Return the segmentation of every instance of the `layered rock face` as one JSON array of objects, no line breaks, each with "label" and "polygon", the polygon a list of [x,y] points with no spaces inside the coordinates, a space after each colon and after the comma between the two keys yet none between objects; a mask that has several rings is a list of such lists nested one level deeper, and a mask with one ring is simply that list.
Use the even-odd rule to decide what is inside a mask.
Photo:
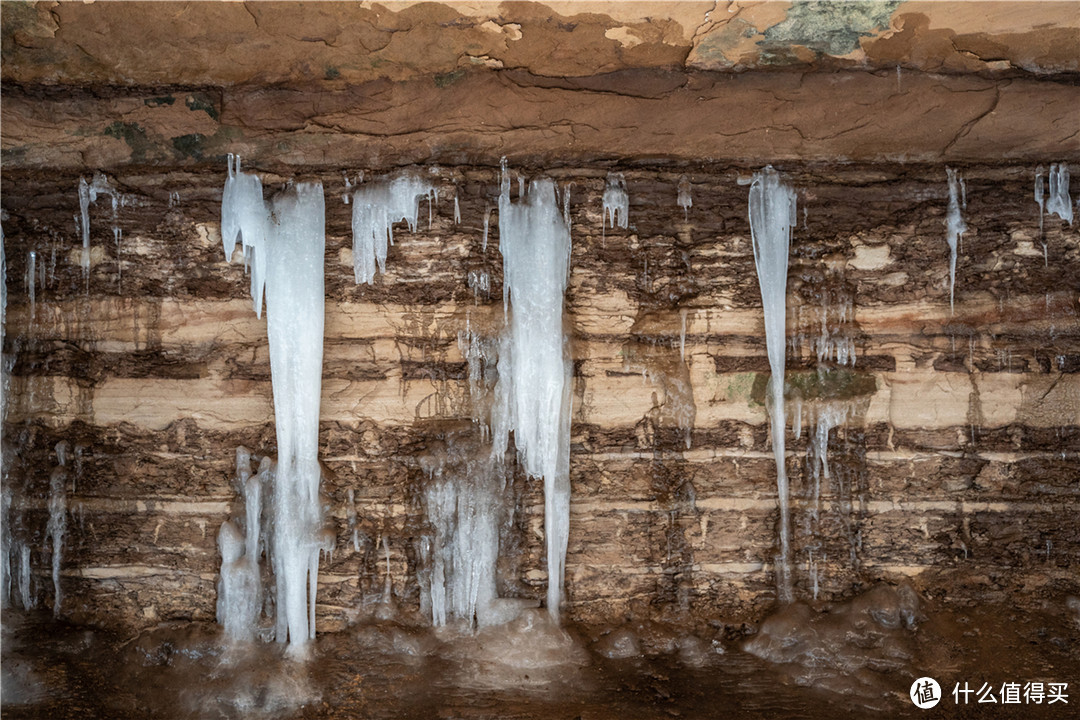
[{"label": "layered rock face", "polygon": [[[235,446],[276,454],[266,323],[253,314],[244,268],[221,254],[220,207],[226,152],[237,152],[271,189],[291,178],[321,180],[326,192],[326,323],[320,439],[326,500],[338,544],[320,568],[318,629],[339,627],[381,601],[387,577],[400,604],[419,607],[424,540],[433,532],[422,501],[432,461],[487,451],[474,415],[463,334],[494,338],[504,323],[497,213],[501,156],[515,176],[549,175],[568,194],[573,247],[566,303],[574,381],[566,616],[588,622],[671,615],[735,621],[758,616],[773,601],[778,512],[765,392],[769,371],[743,179],[770,162],[799,193],[787,295],[788,474],[792,479],[794,580],[798,597],[842,598],[879,579],[910,578],[921,591],[959,601],[1038,598],[1077,590],[1080,494],[1080,232],[1033,201],[1038,167],[1080,162],[1074,27],[1046,15],[1062,31],[1003,33],[1001,16],[949,31],[916,3],[871,3],[885,15],[847,23],[827,47],[790,39],[800,16],[772,3],[746,7],[741,34],[704,12],[620,18],[594,8],[570,17],[532,6],[471,15],[453,5],[322,9],[293,24],[287,5],[41,5],[4,6],[3,205],[8,298],[3,355],[12,363],[4,429],[4,467],[13,541],[31,548],[31,590],[51,604],[48,503],[57,442],[67,441],[67,525],[60,569],[63,616],[96,624],[146,625],[168,618],[212,619],[220,561],[214,537],[239,500],[232,483]],[[385,270],[370,286],[354,283],[347,185],[413,164],[439,188],[438,203],[422,202],[417,233],[398,231]],[[540,600],[546,591],[542,484],[514,470],[504,492],[515,510],[500,527],[499,594]],[[127,24],[169,27],[177,39],[203,26],[234,33],[252,49],[239,63],[202,45],[181,60],[171,39],[146,58],[121,45],[92,45]],[[947,162],[965,180],[964,219],[950,310]],[[89,205],[90,271],[83,273],[78,184],[99,170],[112,193]],[[603,227],[602,198],[611,171],[623,173],[630,201],[628,228]],[[293,56],[265,49],[294,25],[302,29]],[[764,72],[769,57],[790,71]],[[410,62],[418,46],[439,48]]]}]

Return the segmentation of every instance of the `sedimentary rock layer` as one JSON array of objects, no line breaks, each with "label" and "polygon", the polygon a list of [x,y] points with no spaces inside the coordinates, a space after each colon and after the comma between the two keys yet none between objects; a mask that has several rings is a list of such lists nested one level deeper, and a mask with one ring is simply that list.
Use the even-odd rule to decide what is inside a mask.
[{"label": "sedimentary rock layer", "polygon": [[[955,314],[949,312],[946,175],[942,165],[821,166],[783,162],[778,166],[800,193],[788,294],[789,383],[808,409],[825,400],[845,404],[850,417],[829,443],[831,474],[816,503],[806,429],[790,444],[797,593],[812,594],[812,565],[825,598],[881,577],[911,576],[924,591],[973,600],[1075,587],[1080,539],[1073,517],[1080,508],[1080,233],[1054,217],[1040,218],[1032,196],[1035,166],[965,165],[968,230],[958,257]],[[78,171],[41,172],[30,164],[5,171],[2,186],[10,300],[4,354],[15,358],[4,454],[16,496],[14,533],[34,548],[35,586],[50,593],[43,542],[52,448],[62,438],[75,445],[64,561],[65,613],[79,619],[130,624],[213,615],[217,528],[238,501],[230,482],[235,445],[275,453],[265,322],[252,313],[243,268],[222,258],[217,216],[225,170],[204,164],[189,170],[121,169],[108,178],[129,201],[118,209],[119,244],[107,202],[90,206],[92,268],[84,280],[76,228]],[[740,166],[702,163],[677,169],[639,165],[623,168],[630,198],[629,228],[601,230],[605,167],[563,166],[552,173],[570,193],[573,251],[567,309],[574,365],[568,615],[586,621],[687,610],[702,618],[743,619],[771,601],[777,515],[764,389],[768,371]],[[427,529],[419,499],[426,477],[417,458],[441,443],[476,435],[458,331],[498,332],[503,319],[496,215],[497,171],[485,166],[450,166],[431,174],[441,194],[416,233],[399,232],[385,273],[370,286],[353,283],[349,218],[340,171],[319,171],[327,196],[326,336],[320,440],[338,546],[319,579],[319,628],[335,627],[368,607],[382,593],[387,540],[394,591],[406,606],[417,606],[418,539]],[[505,534],[500,593],[540,598],[545,588],[540,487],[517,473],[507,489],[521,507]],[[855,367],[819,367],[814,348],[822,312],[856,347]],[[44,268],[31,309],[23,280],[30,249]],[[675,202],[682,173],[689,177],[694,204],[686,214]],[[347,494],[355,497],[361,550],[353,549]],[[484,216],[491,217],[489,243],[483,247]],[[456,195],[462,223],[452,221]]]}]

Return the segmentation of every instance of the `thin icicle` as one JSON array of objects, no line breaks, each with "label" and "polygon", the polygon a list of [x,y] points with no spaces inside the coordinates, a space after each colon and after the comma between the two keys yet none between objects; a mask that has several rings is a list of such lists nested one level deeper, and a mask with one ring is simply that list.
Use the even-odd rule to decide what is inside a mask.
[{"label": "thin icicle", "polygon": [[[957,171],[947,167],[946,169],[949,189],[949,201],[946,219],[947,234],[946,238],[950,251],[950,313],[954,312],[954,297],[956,270],[958,242],[968,229],[961,214],[961,193],[966,194],[962,179]],[[966,197],[963,197],[963,205],[966,205]]]},{"label": "thin icicle", "polygon": [[792,188],[783,183],[779,175],[770,165],[753,175],[749,195],[749,215],[755,263],[763,302],[767,351],[771,372],[769,383],[768,406],[771,421],[773,449],[777,472],[777,482],[780,511],[780,552],[776,560],[777,593],[781,602],[790,602],[793,598],[790,558],[790,525],[789,490],[785,464],[785,434],[786,420],[784,405],[786,311],[786,287],[791,229],[797,223],[796,196]]}]

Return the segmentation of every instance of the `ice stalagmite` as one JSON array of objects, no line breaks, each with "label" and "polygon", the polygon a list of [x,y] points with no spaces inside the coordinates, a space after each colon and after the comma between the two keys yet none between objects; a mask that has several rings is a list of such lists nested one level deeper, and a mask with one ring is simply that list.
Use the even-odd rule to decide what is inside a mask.
[{"label": "ice stalagmite", "polygon": [[412,233],[417,227],[420,199],[426,196],[430,200],[436,197],[436,190],[433,184],[414,173],[406,173],[395,177],[376,180],[362,185],[353,194],[352,224],[354,273],[356,283],[372,283],[376,271],[385,272],[385,262],[389,245],[393,245],[393,223],[404,221]]},{"label": "ice stalagmite", "polygon": [[318,459],[318,441],[324,321],[324,271],[325,225],[323,189],[320,183],[300,183],[278,194],[273,200],[274,225],[267,255],[267,309],[271,370],[278,451],[272,506],[273,532],[271,555],[277,590],[276,639],[283,643],[287,636],[293,653],[301,653],[307,641],[314,637],[314,602],[320,551],[324,546],[319,489],[321,470]]},{"label": "ice stalagmite", "polygon": [[527,193],[515,203],[510,200],[510,179],[504,160],[499,205],[499,237],[504,266],[504,304],[510,307],[507,343],[500,352],[498,393],[504,402],[503,423],[493,419],[493,451],[497,456],[505,452],[508,428],[513,430],[519,459],[530,476],[544,479],[548,583],[547,604],[551,618],[559,618],[569,526],[569,445],[571,402],[571,363],[563,323],[563,300],[568,278],[571,246],[569,229],[559,207],[552,179],[533,180]]},{"label": "ice stalagmite", "polygon": [[753,175],[749,196],[749,216],[755,261],[764,309],[766,341],[771,373],[768,389],[768,408],[771,422],[773,448],[777,471],[777,482],[780,510],[780,553],[776,560],[777,595],[781,602],[790,602],[793,598],[790,565],[790,525],[789,490],[785,464],[785,420],[784,395],[786,332],[786,297],[788,258],[792,227],[797,224],[795,190],[782,182],[778,173],[769,166]]},{"label": "ice stalagmite", "polygon": [[241,643],[253,639],[262,602],[259,559],[260,555],[259,541],[261,526],[262,488],[271,476],[271,464],[269,458],[263,458],[258,473],[252,475],[250,452],[243,446],[236,451],[237,483],[244,501],[244,515],[238,519],[232,519],[222,524],[217,538],[222,558],[221,578],[218,585],[217,620],[224,627],[226,635],[231,641]]},{"label": "ice stalagmite", "polygon": [[966,205],[966,193],[963,180],[957,171],[950,168],[946,168],[949,192],[949,201],[946,219],[947,234],[946,238],[950,249],[950,311],[954,310],[954,296],[958,242],[967,229],[961,213],[961,208]]}]

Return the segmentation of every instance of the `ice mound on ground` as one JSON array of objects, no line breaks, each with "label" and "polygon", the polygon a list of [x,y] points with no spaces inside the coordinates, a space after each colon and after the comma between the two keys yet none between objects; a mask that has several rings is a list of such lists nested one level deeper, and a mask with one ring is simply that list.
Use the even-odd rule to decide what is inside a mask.
[{"label": "ice mound on ground", "polygon": [[919,602],[915,592],[908,584],[897,587],[881,584],[845,604],[836,605],[824,612],[818,612],[803,603],[794,603],[779,610],[762,622],[758,634],[745,642],[743,648],[746,652],[771,662],[790,665],[795,683],[813,685],[847,693],[867,694],[880,684],[881,674],[901,671],[909,666],[915,655],[914,632],[920,619]]}]

